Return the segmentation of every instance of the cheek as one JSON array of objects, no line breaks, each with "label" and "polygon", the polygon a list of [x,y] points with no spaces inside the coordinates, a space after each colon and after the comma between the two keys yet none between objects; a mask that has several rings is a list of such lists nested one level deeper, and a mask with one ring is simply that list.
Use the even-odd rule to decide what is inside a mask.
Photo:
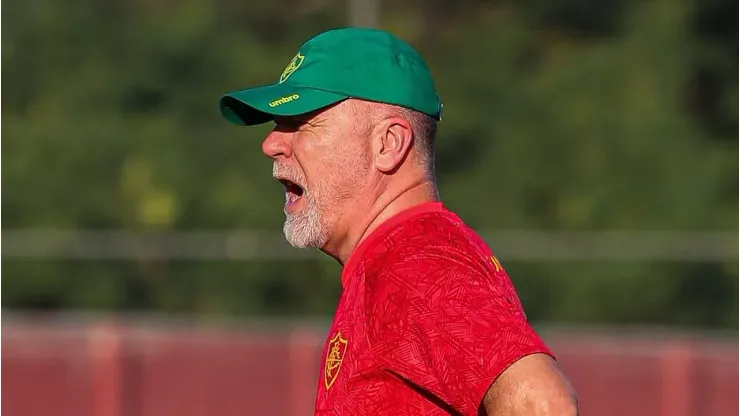
[{"label": "cheek", "polygon": [[320,203],[324,206],[335,206],[340,204],[349,199],[353,199],[360,185],[360,178],[365,175],[361,174],[363,170],[356,161],[346,157],[332,157],[318,160],[307,173],[312,195]]},{"label": "cheek", "polygon": [[372,166],[373,162],[372,152],[368,146],[357,145],[347,153],[348,155],[345,161],[347,169],[352,171],[355,175],[355,179],[361,180],[366,179]]},{"label": "cheek", "polygon": [[370,149],[361,146],[361,138],[346,137],[342,136],[333,138],[325,137],[319,140],[302,140],[295,143],[294,153],[305,175],[309,186],[314,190],[314,194],[334,193],[338,197],[350,193],[361,185],[367,177],[372,161]]},{"label": "cheek", "polygon": [[360,192],[365,188],[365,184],[368,182],[370,169],[370,159],[366,152],[356,149],[350,149],[353,151],[347,151],[340,159],[336,161],[337,165],[334,171],[334,178],[333,182],[340,192],[345,196],[350,198]]}]

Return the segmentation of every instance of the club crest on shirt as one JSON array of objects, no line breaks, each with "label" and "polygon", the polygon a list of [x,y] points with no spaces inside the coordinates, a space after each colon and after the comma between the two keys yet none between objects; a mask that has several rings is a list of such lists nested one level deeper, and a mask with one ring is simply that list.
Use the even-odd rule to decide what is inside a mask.
[{"label": "club crest on shirt", "polygon": [[327,390],[332,386],[338,375],[347,348],[348,340],[341,336],[341,332],[338,332],[330,339],[325,361],[324,376],[325,386]]}]

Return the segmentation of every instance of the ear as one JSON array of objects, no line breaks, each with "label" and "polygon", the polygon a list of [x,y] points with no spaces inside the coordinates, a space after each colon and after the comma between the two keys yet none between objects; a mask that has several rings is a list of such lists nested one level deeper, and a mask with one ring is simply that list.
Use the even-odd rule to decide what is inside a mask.
[{"label": "ear", "polygon": [[405,118],[395,116],[388,118],[377,124],[373,132],[372,148],[373,154],[373,163],[376,169],[385,173],[390,173],[397,169],[403,162],[406,158],[412,146],[413,138],[413,131],[409,122]]}]

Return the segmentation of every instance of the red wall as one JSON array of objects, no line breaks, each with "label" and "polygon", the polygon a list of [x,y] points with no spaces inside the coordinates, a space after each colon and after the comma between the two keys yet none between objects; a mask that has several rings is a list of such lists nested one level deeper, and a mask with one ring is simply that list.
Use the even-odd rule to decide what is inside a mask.
[{"label": "red wall", "polygon": [[[313,396],[318,379],[323,334],[321,330],[304,329],[276,332],[253,330],[249,332],[163,329],[76,327],[4,324],[2,330],[2,411],[9,415],[46,416],[181,416],[307,415],[312,413]],[[582,414],[606,416],[729,416],[738,414],[738,352],[736,343],[685,336],[649,339],[625,335],[608,337],[578,333],[545,333],[545,337],[555,350],[580,395]]]}]

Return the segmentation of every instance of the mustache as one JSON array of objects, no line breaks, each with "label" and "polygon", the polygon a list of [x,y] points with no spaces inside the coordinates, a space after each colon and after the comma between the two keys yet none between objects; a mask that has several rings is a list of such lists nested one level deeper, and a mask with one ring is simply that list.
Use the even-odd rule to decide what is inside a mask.
[{"label": "mustache", "polygon": [[297,168],[292,166],[273,164],[272,175],[274,179],[286,179],[302,187],[305,187],[305,181],[302,172]]}]

